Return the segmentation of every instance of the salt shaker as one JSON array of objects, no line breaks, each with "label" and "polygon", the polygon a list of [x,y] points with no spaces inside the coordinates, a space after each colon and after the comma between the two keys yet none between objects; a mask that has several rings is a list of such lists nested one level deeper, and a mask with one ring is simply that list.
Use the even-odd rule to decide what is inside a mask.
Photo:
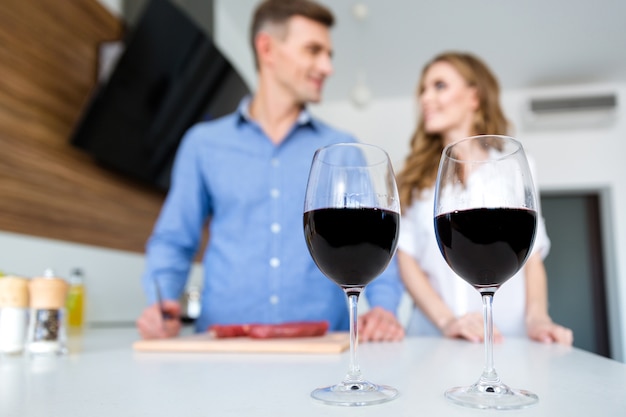
[{"label": "salt shaker", "polygon": [[28,320],[28,281],[24,278],[13,276],[7,276],[0,279],[0,353],[9,354],[18,354],[23,351],[26,340],[26,336]]},{"label": "salt shaker", "polygon": [[62,354],[66,352],[65,305],[68,288],[68,283],[63,279],[53,276],[49,273],[42,277],[32,278],[29,284],[30,298],[30,318],[27,342],[27,351],[32,354]]}]

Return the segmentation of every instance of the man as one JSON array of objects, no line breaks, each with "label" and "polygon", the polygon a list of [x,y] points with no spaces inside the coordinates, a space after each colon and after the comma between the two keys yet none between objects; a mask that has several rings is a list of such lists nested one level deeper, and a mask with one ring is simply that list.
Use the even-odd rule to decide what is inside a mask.
[{"label": "man", "polygon": [[[324,80],[332,73],[332,48],[329,31],[335,18],[327,8],[308,0],[268,0],[258,6],[252,22],[251,37],[258,73],[258,89],[253,97],[244,99],[235,113],[215,121],[196,124],[188,131],[182,141],[174,165],[171,188],[147,247],[147,268],[142,281],[151,306],[146,308],[136,324],[143,338],[159,338],[175,336],[181,328],[178,320],[163,320],[156,301],[157,285],[164,298],[161,308],[172,317],[179,316],[180,308],[176,301],[184,288],[192,260],[201,238],[201,229],[209,218],[210,240],[203,258],[204,278],[201,314],[196,324],[196,331],[205,331],[211,324],[276,323],[289,321],[328,320],[332,331],[348,329],[348,312],[344,294],[338,286],[322,275],[309,255],[303,235],[302,212],[308,172],[316,148],[339,142],[353,142],[355,138],[335,130],[310,116],[305,104],[320,102]],[[394,260],[386,272],[369,286],[366,292],[371,309],[359,318],[361,340],[401,340],[405,332],[395,316],[402,290]]]}]

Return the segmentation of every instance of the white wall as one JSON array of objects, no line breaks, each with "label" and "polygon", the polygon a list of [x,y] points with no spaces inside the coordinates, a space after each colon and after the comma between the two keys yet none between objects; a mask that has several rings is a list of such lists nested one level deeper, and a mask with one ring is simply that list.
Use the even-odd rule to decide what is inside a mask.
[{"label": "white wall", "polygon": [[[140,283],[140,279],[144,268],[144,254],[109,249],[0,231],[0,272],[31,278],[42,275],[45,269],[52,268],[59,277],[68,278],[71,270],[78,267],[84,271],[87,295],[86,302],[86,321],[91,325],[134,326],[134,322],[146,304]],[[201,266],[198,264],[193,267],[189,282],[196,285],[201,282]]]},{"label": "white wall", "polygon": [[132,325],[145,304],[140,285],[140,278],[143,267],[143,255],[48,239],[45,239],[11,233],[0,232],[0,269],[6,274],[12,274],[27,277],[41,276],[46,268],[52,268],[59,277],[67,278],[73,268],[79,267],[84,270],[87,293],[87,302],[86,321],[92,323],[112,323]]},{"label": "white wall", "polygon": [[[626,219],[622,216],[626,211],[626,164],[623,159],[626,152],[626,104],[620,107],[612,122],[604,121],[592,127],[584,114],[574,115],[560,122],[558,127],[532,127],[527,124],[524,110],[530,96],[564,96],[611,91],[618,94],[618,103],[626,103],[626,85],[587,85],[505,92],[502,99],[506,113],[516,128],[515,135],[524,143],[526,150],[536,159],[538,175],[538,187],[543,190],[572,190],[605,189],[609,191],[602,198],[607,260],[606,268],[612,350],[620,361],[626,359],[626,344],[623,326],[626,322],[626,313],[620,306],[626,304]],[[375,100],[364,109],[357,109],[349,101],[328,103],[313,107],[314,113],[331,124],[354,133],[363,141],[381,146],[389,153],[396,171],[400,169],[407,154],[411,134],[416,124],[416,105],[412,96],[401,98]],[[407,86],[408,93],[412,92],[412,86]]]},{"label": "white wall", "polygon": [[[505,97],[508,113],[517,118],[516,123],[520,128],[518,135],[537,162],[540,188],[546,190],[603,190],[601,197],[605,260],[607,283],[607,297],[612,350],[620,360],[626,361],[626,310],[622,307],[626,302],[626,220],[623,216],[626,212],[626,164],[623,157],[626,153],[626,85],[604,85],[597,84],[511,92]],[[563,120],[556,121],[560,127],[535,129],[528,126],[520,116],[524,114],[523,107],[528,98],[549,95],[557,96],[586,95],[595,92],[613,92],[617,94],[618,108],[612,119],[601,114],[573,114],[569,122],[570,128],[563,128]]]}]

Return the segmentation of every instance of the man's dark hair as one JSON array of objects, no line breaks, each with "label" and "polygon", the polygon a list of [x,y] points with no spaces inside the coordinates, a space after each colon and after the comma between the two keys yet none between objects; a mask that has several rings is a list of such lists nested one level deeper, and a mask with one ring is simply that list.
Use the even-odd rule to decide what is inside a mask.
[{"label": "man's dark hair", "polygon": [[289,18],[296,16],[301,16],[322,24],[329,28],[333,26],[335,20],[331,11],[324,6],[313,1],[307,0],[266,0],[261,3],[254,12],[250,30],[250,40],[255,60],[255,64],[258,69],[258,59],[255,44],[255,39],[257,35],[266,24],[285,25]]}]

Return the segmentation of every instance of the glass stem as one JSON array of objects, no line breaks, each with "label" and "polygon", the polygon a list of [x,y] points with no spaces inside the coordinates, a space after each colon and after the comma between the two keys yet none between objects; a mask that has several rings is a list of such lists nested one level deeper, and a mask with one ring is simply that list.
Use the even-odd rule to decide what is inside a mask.
[{"label": "glass stem", "polygon": [[358,298],[363,288],[350,288],[345,290],[348,299],[350,326],[350,361],[348,373],[346,376],[346,382],[350,382],[361,381],[361,373],[359,365],[357,352],[358,346]]},{"label": "glass stem", "polygon": [[493,335],[493,316],[492,312],[493,294],[492,292],[486,292],[481,294],[483,303],[484,329],[485,339],[484,337],[485,353],[485,365],[481,379],[483,382],[496,383],[500,381],[494,367],[493,354],[493,344],[494,340]]}]

